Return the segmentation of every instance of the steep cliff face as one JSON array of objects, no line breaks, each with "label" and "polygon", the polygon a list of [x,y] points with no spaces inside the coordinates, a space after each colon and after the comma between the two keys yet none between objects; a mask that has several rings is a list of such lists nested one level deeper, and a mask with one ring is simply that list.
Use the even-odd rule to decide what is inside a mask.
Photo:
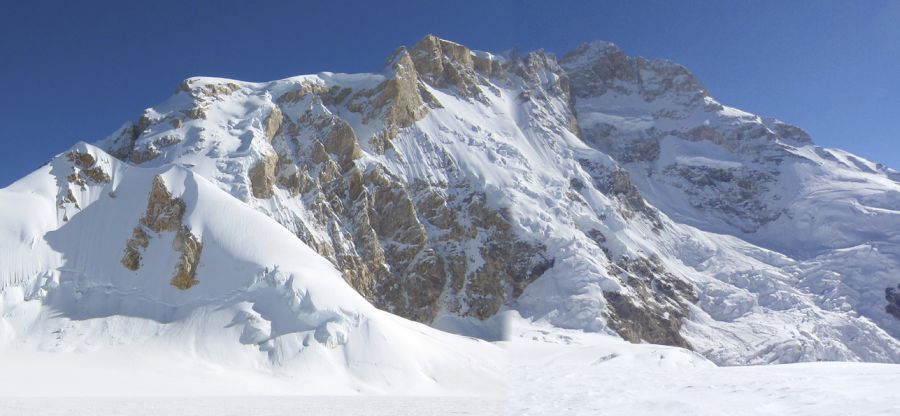
[{"label": "steep cliff face", "polygon": [[[333,264],[348,284],[378,308],[424,323],[486,320],[507,309],[561,327],[615,333],[627,339],[690,347],[721,363],[751,363],[830,359],[900,361],[899,327],[893,309],[898,278],[889,271],[900,264],[896,242],[898,173],[845,153],[816,147],[800,128],[723,106],[684,68],[671,62],[629,57],[611,43],[584,44],[559,60],[544,51],[496,56],[428,35],[413,47],[396,49],[380,74],[316,74],[263,83],[193,77],[178,87],[175,95],[98,144],[125,164],[150,169],[179,166],[266,215]],[[66,167],[78,175],[59,185],[58,204],[65,213],[77,213],[79,182],[104,184],[103,163],[74,156]],[[143,251],[155,245],[152,227],[131,225],[116,254],[125,270],[139,270]],[[191,275],[207,249],[202,236],[181,225],[169,239],[187,258],[177,273]],[[865,276],[857,267],[867,250],[876,261]],[[171,284],[190,293],[194,278],[171,280]],[[839,214],[852,206],[878,221]],[[823,197],[823,190],[839,190],[840,198]],[[793,235],[776,237],[785,228]]]}]

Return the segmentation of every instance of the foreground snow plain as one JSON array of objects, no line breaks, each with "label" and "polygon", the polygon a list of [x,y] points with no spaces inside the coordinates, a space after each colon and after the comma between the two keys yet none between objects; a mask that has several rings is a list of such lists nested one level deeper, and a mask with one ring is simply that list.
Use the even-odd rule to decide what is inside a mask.
[{"label": "foreground snow plain", "polygon": [[698,354],[681,348],[647,344],[632,344],[610,335],[564,330],[515,319],[509,340],[496,342],[510,356],[506,382],[483,395],[405,395],[400,391],[386,395],[362,391],[323,389],[329,382],[316,383],[259,370],[239,369],[185,355],[81,352],[74,361],[69,354],[37,353],[3,354],[0,358],[0,368],[17,378],[0,376],[0,415],[146,415],[169,414],[189,415],[300,414],[323,415],[691,415],[895,415],[900,374],[900,364],[821,362],[779,365],[720,367]]},{"label": "foreground snow plain", "polygon": [[719,367],[700,355],[684,349],[650,344],[631,344],[611,336],[531,326],[520,330],[506,345],[512,356],[506,415],[698,415],[816,415],[895,415],[897,410],[900,381],[900,364],[825,362],[755,366]]},{"label": "foreground snow plain", "polygon": [[162,398],[158,397],[126,398],[63,398],[35,400],[20,399],[4,400],[0,406],[0,415],[66,416],[97,415],[116,416],[153,416],[165,414],[190,416],[289,415],[343,416],[348,415],[373,416],[384,416],[493,415],[502,414],[503,404],[501,400],[462,398],[430,397],[337,396],[252,396],[248,397],[188,397]]}]

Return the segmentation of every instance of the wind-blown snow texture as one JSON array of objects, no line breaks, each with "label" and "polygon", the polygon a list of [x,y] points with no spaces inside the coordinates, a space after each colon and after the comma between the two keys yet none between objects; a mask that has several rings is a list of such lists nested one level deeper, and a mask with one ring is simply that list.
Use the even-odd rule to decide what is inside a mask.
[{"label": "wind-blown snow texture", "polygon": [[503,372],[503,354],[492,344],[442,332],[402,318],[491,340],[504,336],[499,314],[506,310],[558,327],[618,335],[626,339],[688,347],[719,364],[750,364],[826,360],[900,362],[900,173],[842,151],[817,147],[800,128],[718,104],[685,68],[670,62],[628,57],[613,45],[595,41],[558,59],[544,52],[489,54],[429,36],[411,48],[395,51],[381,74],[315,74],[262,83],[210,78],[189,78],[172,97],[95,145],[80,143],[0,193],[0,346],[72,351],[152,347],[162,353],[188,350],[199,359],[234,362],[240,368],[269,368],[280,374],[317,373],[348,390],[488,392]]}]

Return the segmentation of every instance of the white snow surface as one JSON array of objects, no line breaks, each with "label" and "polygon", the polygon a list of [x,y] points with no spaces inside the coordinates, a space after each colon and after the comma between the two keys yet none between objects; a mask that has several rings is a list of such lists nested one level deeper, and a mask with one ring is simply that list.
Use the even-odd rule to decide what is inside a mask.
[{"label": "white snow surface", "polygon": [[607,335],[561,330],[540,325],[523,324],[508,343],[511,357],[511,371],[506,415],[606,415],[610,416],[723,415],[741,416],[792,415],[804,416],[891,415],[896,413],[897,387],[900,383],[900,364],[821,362],[735,367],[719,367],[696,353],[679,348],[646,344],[631,344]]},{"label": "white snow surface", "polygon": [[0,404],[0,416],[92,416],[101,414],[107,416],[156,416],[162,414],[175,414],[185,416],[297,415],[338,416],[354,415],[363,416],[442,416],[447,415],[470,416],[489,416],[503,414],[504,402],[500,399],[477,397],[424,397],[362,396],[230,396],[226,397],[75,397],[53,398],[5,398]]}]

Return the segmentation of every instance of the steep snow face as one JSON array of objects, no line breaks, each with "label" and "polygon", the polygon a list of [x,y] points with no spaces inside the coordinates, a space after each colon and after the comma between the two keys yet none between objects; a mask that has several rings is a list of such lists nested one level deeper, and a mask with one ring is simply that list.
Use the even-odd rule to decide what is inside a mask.
[{"label": "steep snow face", "polygon": [[794,264],[782,269],[794,286],[810,293],[818,306],[827,310],[856,313],[871,319],[895,337],[900,336],[900,314],[891,312],[891,294],[900,279],[894,271],[900,264],[900,204],[897,171],[839,150],[816,147],[808,135],[799,128],[718,104],[681,67],[671,63],[624,57],[615,47],[582,47],[566,56],[561,64],[572,77],[579,123],[587,143],[609,154],[626,169],[643,196],[672,219],[711,232],[734,235],[746,241],[788,256]]},{"label": "steep snow face", "polygon": [[[306,245],[330,262],[361,297],[355,301],[438,327],[493,338],[503,337],[498,317],[507,309],[561,327],[616,334],[628,340],[690,347],[718,363],[732,364],[830,360],[900,361],[895,320],[886,311],[885,288],[897,286],[888,220],[880,225],[854,220],[831,228],[845,234],[859,221],[862,235],[882,235],[865,246],[808,245],[799,230],[816,228],[798,215],[802,206],[838,220],[841,207],[818,197],[830,188],[889,219],[892,206],[883,187],[894,186],[897,173],[842,153],[828,151],[847,166],[841,175],[862,175],[868,182],[812,181],[828,169],[801,162],[821,153],[799,129],[717,104],[683,66],[628,57],[612,44],[596,42],[579,48],[559,61],[544,52],[502,56],[470,50],[461,45],[429,36],[410,48],[394,51],[381,74],[316,74],[263,83],[207,78],[189,78],[172,97],[97,144],[120,160],[98,155],[110,179],[86,171],[85,191],[56,174],[56,182],[12,186],[3,193],[45,186],[59,221],[90,225],[78,219],[87,202],[108,198],[88,181],[119,189],[120,171],[151,171],[133,185],[149,193],[160,174],[167,185],[152,208],[146,199],[116,226],[121,247],[102,262],[77,262],[108,277],[153,274],[159,287],[140,287],[138,292],[166,293],[176,281],[190,293],[203,286],[206,253],[254,252],[252,274],[216,269],[228,283],[218,292],[181,299],[197,303],[275,272],[288,274],[295,249],[309,254]],[[297,241],[277,249],[222,246],[244,234],[225,234],[209,242],[204,227],[206,215],[232,216],[222,207],[195,215],[194,188],[244,207],[280,228],[276,235]],[[58,240],[35,238],[36,250],[47,250],[44,258],[15,254],[8,281],[49,296],[56,290],[52,272],[40,282],[33,276],[72,261],[52,245]],[[27,229],[39,236],[50,231],[39,220],[21,219],[5,227],[13,242]],[[795,240],[777,240],[778,220],[791,224]],[[350,328],[356,318],[338,314]]]},{"label": "steep snow face", "polygon": [[269,217],[244,204],[194,172],[173,164],[145,168],[126,165],[92,145],[80,144],[0,194],[4,223],[3,238],[4,273],[0,282],[0,344],[5,356],[38,356],[30,350],[82,353],[87,358],[129,356],[139,352],[174,370],[182,363],[193,368],[225,364],[236,374],[273,373],[286,381],[271,384],[280,390],[292,388],[290,379],[302,374],[305,380],[321,379],[316,386],[293,385],[296,394],[371,392],[489,394],[500,384],[503,368],[500,350],[489,343],[447,334],[376,309],[346,283],[334,266]]}]

